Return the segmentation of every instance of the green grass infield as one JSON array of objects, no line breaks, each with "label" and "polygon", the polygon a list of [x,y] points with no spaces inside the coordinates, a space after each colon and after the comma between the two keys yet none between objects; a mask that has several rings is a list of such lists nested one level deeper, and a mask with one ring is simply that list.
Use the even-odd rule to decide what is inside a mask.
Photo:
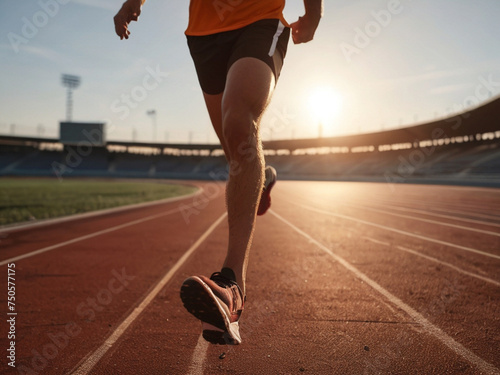
[{"label": "green grass infield", "polygon": [[157,200],[189,194],[197,191],[195,187],[163,183],[146,182],[77,180],[24,179],[0,178],[0,225],[45,219],[77,214],[98,210]]}]

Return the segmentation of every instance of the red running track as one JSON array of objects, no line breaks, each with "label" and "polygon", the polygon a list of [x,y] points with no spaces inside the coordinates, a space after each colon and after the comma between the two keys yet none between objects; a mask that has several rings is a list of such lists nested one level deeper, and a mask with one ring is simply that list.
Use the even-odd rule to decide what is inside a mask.
[{"label": "red running track", "polygon": [[[40,226],[0,232],[1,259],[2,351],[9,353],[8,320],[15,316],[15,368],[11,368],[5,353],[0,363],[0,372],[10,374],[300,374],[500,374],[500,190],[460,187],[321,182],[281,182],[274,189],[272,211],[259,218],[249,265],[247,305],[241,321],[242,346],[209,345],[200,336],[200,324],[182,308],[178,289],[186,276],[217,271],[223,260],[228,237],[222,184],[198,183],[204,190],[195,197]],[[7,265],[15,263],[15,315],[7,315]]]}]

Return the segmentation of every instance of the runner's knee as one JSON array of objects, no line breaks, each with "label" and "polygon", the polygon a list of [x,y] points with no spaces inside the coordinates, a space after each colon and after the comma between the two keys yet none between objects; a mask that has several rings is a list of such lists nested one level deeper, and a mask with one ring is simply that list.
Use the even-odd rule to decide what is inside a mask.
[{"label": "runner's knee", "polygon": [[224,114],[223,129],[223,133],[225,141],[232,159],[238,160],[250,152],[258,150],[259,146],[257,131],[257,121],[252,118],[254,117],[250,114],[238,111],[228,111]]}]

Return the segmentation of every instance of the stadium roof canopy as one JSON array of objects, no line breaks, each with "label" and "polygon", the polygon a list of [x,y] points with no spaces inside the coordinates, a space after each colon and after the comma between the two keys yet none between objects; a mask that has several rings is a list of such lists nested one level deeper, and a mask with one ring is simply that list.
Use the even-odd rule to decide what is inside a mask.
[{"label": "stadium roof canopy", "polygon": [[500,130],[500,98],[497,98],[487,103],[474,109],[445,119],[404,128],[371,133],[359,134],[346,136],[310,139],[286,140],[280,140],[264,142],[265,148],[272,149],[286,149],[290,150],[310,148],[333,147],[350,147],[375,146],[387,144],[406,143],[410,143],[441,138],[448,138],[468,136],[473,137],[477,134],[481,134],[493,132]]}]

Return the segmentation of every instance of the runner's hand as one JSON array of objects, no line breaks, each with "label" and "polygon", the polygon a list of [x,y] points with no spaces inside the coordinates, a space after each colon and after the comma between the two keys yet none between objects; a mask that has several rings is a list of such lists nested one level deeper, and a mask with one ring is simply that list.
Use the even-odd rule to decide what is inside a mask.
[{"label": "runner's hand", "polygon": [[292,30],[292,37],[294,44],[306,43],[312,40],[314,37],[315,32],[319,24],[320,17],[312,17],[307,15],[301,17],[295,22],[290,25]]},{"label": "runner's hand", "polygon": [[127,0],[122,6],[118,13],[114,17],[115,31],[122,41],[123,38],[127,39],[131,32],[128,30],[128,26],[131,21],[137,21],[139,16],[141,13],[141,7],[142,3],[141,0]]}]

